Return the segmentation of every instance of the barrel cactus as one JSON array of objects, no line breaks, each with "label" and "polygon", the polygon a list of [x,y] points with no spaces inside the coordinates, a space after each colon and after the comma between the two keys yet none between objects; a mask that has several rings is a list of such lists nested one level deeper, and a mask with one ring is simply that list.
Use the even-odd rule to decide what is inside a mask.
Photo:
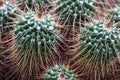
[{"label": "barrel cactus", "polygon": [[91,0],[66,0],[68,1],[64,0],[56,0],[55,5],[55,10],[56,16],[60,23],[63,24],[68,25],[72,25],[78,23],[80,22],[78,21],[85,20],[86,20],[92,17],[93,16],[93,12],[95,12],[94,2]]},{"label": "barrel cactus", "polygon": [[14,38],[13,53],[11,55],[13,56],[11,64],[14,66],[12,67],[11,68],[19,74],[18,78],[21,77],[20,79],[29,80],[33,80],[36,78],[32,77],[36,74],[35,73],[39,71],[39,65],[45,66],[44,64],[48,65],[47,64],[49,61],[49,55],[51,55],[54,48],[54,46],[56,42],[56,32],[57,30],[55,28],[55,21],[53,20],[52,19],[50,14],[46,14],[33,12],[29,12],[25,14],[24,14],[16,24],[16,27],[14,31]]},{"label": "barrel cactus", "polygon": [[[115,76],[114,72],[115,66],[116,66],[114,62],[118,57],[119,59],[120,45],[120,33],[117,28],[113,28],[111,24],[109,22],[109,24],[103,21],[95,21],[97,22],[92,22],[84,28],[81,35],[80,36],[79,45],[77,46],[79,46],[77,50],[75,50],[75,57],[71,59],[74,61],[77,61],[72,65],[78,65],[79,68],[81,63],[82,66],[82,70],[80,71],[84,72],[86,68],[87,69],[86,71],[92,75],[90,76],[89,74],[89,79],[92,80],[96,80],[97,78],[104,79],[107,77],[107,72],[110,73],[109,71],[114,70],[112,71]],[[85,64],[82,65],[82,63],[83,63]],[[113,67],[110,67],[111,66]],[[113,69],[110,69],[111,68]],[[92,77],[93,76],[95,77]]]},{"label": "barrel cactus", "polygon": [[55,65],[54,67],[50,67],[45,73],[45,80],[76,80],[75,75],[72,70],[68,70],[70,69],[68,68],[63,65]]},{"label": "barrel cactus", "polygon": [[[8,24],[8,22],[10,27],[10,23],[13,22],[12,18],[15,18],[14,12],[16,11],[16,8],[13,7],[12,4],[11,5],[8,1],[4,0],[4,1],[1,0],[0,3],[0,28],[1,26],[0,31],[4,32],[3,31],[4,29],[5,32],[9,30]],[[12,24],[11,23],[11,25],[12,25]],[[8,27],[5,27],[6,26]]]}]

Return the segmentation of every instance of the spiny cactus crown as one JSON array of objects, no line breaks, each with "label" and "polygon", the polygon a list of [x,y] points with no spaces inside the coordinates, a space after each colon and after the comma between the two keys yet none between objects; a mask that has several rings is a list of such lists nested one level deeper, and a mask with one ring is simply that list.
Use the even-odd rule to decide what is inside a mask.
[{"label": "spiny cactus crown", "polygon": [[56,65],[53,67],[49,68],[45,74],[45,79],[48,80],[75,80],[75,74],[70,70],[64,66],[62,65]]},{"label": "spiny cactus crown", "polygon": [[115,21],[116,22],[120,21],[120,8],[119,7],[115,7],[115,8],[111,10],[109,16],[113,17],[113,18]]},{"label": "spiny cactus crown", "polygon": [[72,24],[75,19],[75,22],[81,20],[82,19],[83,20],[87,18],[91,17],[91,15],[95,10],[95,8],[92,0],[57,0],[56,3],[56,8],[57,6],[56,13],[59,17],[60,14],[63,19],[63,22],[67,21],[65,22],[70,24],[71,22]]},{"label": "spiny cactus crown", "polygon": [[[13,13],[15,12],[16,8],[13,7],[12,4],[11,4],[7,1],[0,1],[0,24],[3,26],[6,24],[4,23],[10,22],[11,22],[11,21],[10,17],[14,17],[14,14]],[[1,24],[1,23],[2,23],[3,24]]]},{"label": "spiny cactus crown", "polygon": [[81,55],[82,55],[82,57],[88,54],[89,54],[87,58],[88,58],[97,57],[93,59],[97,60],[95,61],[101,64],[102,62],[102,64],[110,62],[110,61],[115,59],[115,56],[116,58],[119,50],[120,52],[120,33],[117,28],[110,28],[108,25],[106,28],[106,23],[105,23],[101,21],[102,22],[94,22],[90,23],[87,27],[83,29],[82,35],[80,39],[80,43],[83,47],[81,48],[85,49]]},{"label": "spiny cactus crown", "polygon": [[41,14],[37,14],[33,12],[29,12],[25,14],[24,14],[18,22],[17,21],[15,32],[14,30],[15,34],[15,39],[17,43],[24,46],[29,46],[30,48],[32,44],[33,45],[32,47],[36,49],[37,49],[39,45],[40,48],[43,52],[46,51],[52,47],[52,46],[55,42],[55,38],[56,38],[55,34],[56,32],[55,25],[55,21],[51,19],[51,15],[47,14],[45,14],[42,16],[39,15]]}]

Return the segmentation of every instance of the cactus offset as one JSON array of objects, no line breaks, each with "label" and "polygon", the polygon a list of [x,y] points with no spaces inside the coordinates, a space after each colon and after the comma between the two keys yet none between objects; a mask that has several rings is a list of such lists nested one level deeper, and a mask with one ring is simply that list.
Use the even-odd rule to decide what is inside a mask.
[{"label": "cactus offset", "polygon": [[75,75],[72,70],[70,70],[66,67],[63,65],[55,65],[55,66],[48,69],[45,74],[45,80],[76,80]]},{"label": "cactus offset", "polygon": [[[88,25],[87,26],[87,27],[83,29],[79,42],[80,44],[79,43],[79,47],[76,51],[75,54],[76,56],[71,60],[76,61],[73,65],[77,65],[77,64],[81,63],[81,66],[84,61],[85,63],[83,65],[82,69],[85,69],[82,71],[83,73],[86,68],[87,69],[86,71],[92,75],[90,76],[89,74],[90,79],[97,79],[97,77],[105,79],[106,77],[106,75],[109,70],[113,70],[112,71],[115,76],[114,72],[114,68],[116,67],[109,67],[112,66],[117,66],[114,63],[115,59],[118,58],[119,58],[120,46],[120,33],[117,28],[112,28],[111,22],[107,24],[106,23],[102,21],[97,21],[99,22],[92,22]],[[80,68],[80,65],[79,66]],[[111,68],[113,69],[110,69]],[[107,72],[106,71],[107,69]],[[95,77],[92,77],[93,76]]]},{"label": "cactus offset", "polygon": [[[48,65],[47,64],[49,60],[48,59],[49,55],[51,55],[54,48],[54,44],[56,43],[56,36],[55,21],[51,19],[51,15],[49,14],[38,13],[38,14],[34,12],[29,12],[27,13],[20,17],[22,18],[16,23],[16,27],[14,31],[14,46],[13,44],[14,50],[13,48],[14,52],[12,54],[13,58],[11,64],[14,66],[10,68],[14,69],[18,74],[18,79],[31,80],[31,79],[33,80],[36,78],[32,77],[39,71],[39,65],[45,66],[44,65],[44,64]],[[15,58],[15,62],[14,60]]]}]

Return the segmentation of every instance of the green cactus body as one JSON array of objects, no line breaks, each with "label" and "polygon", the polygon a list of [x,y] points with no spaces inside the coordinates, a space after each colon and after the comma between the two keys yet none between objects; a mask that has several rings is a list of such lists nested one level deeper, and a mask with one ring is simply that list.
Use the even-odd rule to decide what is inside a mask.
[{"label": "green cactus body", "polygon": [[[102,21],[97,21],[99,22],[91,22],[87,27],[83,29],[79,42],[80,43],[79,46],[80,46],[75,53],[76,55],[72,60],[76,61],[75,63],[76,65],[85,61],[87,61],[84,66],[83,68],[89,68],[91,68],[87,70],[89,74],[89,72],[95,72],[96,70],[96,74],[90,73],[97,78],[95,75],[99,76],[100,78],[100,76],[99,72],[100,73],[104,75],[106,74],[104,74],[106,70],[110,70],[108,66],[110,66],[112,62],[113,62],[119,57],[118,53],[120,52],[120,33],[117,28],[108,27],[108,25],[106,28],[106,23]],[[114,65],[113,65],[111,66],[116,66]],[[104,72],[102,71],[103,69],[104,71]],[[86,67],[85,66],[86,64]]]},{"label": "green cactus body", "polygon": [[[55,35],[57,30],[55,28],[55,21],[51,19],[51,15],[47,14],[40,16],[42,14],[37,14],[34,12],[29,12],[25,14],[24,14],[18,22],[16,23],[16,27],[14,31],[14,38],[15,42],[14,46],[15,46],[13,50],[14,50],[13,55],[14,56],[13,59],[15,58],[15,62],[14,59],[12,63],[15,68],[15,69],[19,69],[18,73],[19,72],[26,71],[25,73],[20,73],[20,76],[22,76],[22,79],[27,80],[34,80],[33,77],[34,74],[35,76],[35,72],[38,72],[39,66],[40,65],[44,66],[44,64],[47,64],[48,58],[49,55],[51,54],[54,47],[54,45],[56,42],[56,35]],[[18,64],[19,68],[15,66],[17,65],[14,64]],[[22,69],[23,68],[25,69]]]},{"label": "green cactus body", "polygon": [[[0,27],[2,26],[6,26],[6,23],[14,22],[13,21],[11,18],[14,18],[15,16],[13,13],[15,12],[16,8],[13,7],[12,4],[11,4],[7,1],[0,1],[0,5],[1,3],[0,8]],[[0,28],[0,29],[1,29],[2,28]]]},{"label": "green cactus body", "polygon": [[77,80],[75,78],[75,74],[73,72],[63,65],[55,65],[55,66],[48,69],[45,74],[45,80]]},{"label": "green cactus body", "polygon": [[61,18],[60,21],[61,24],[67,24],[71,25],[75,23],[77,23],[81,20],[87,20],[87,18],[91,18],[93,16],[93,12],[95,12],[95,8],[92,0],[57,0],[56,2],[55,11],[57,16],[56,17],[58,16],[58,19]]}]

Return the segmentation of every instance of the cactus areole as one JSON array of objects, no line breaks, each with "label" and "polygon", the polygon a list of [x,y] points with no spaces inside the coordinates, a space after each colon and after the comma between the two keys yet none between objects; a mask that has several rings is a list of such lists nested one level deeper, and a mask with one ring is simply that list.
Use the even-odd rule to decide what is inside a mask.
[{"label": "cactus areole", "polygon": [[65,67],[62,65],[56,65],[53,67],[49,68],[45,74],[45,79],[48,80],[77,80],[75,78],[75,74],[70,70],[66,67]]},{"label": "cactus areole", "polygon": [[92,62],[96,61],[96,63],[101,64],[111,63],[110,62],[110,61],[114,61],[114,60],[118,55],[119,50],[120,52],[120,33],[117,28],[112,28],[112,25],[108,25],[108,23],[106,27],[106,22],[105,24],[102,20],[100,23],[100,21],[98,22],[93,22],[89,24],[86,28],[84,28],[81,36],[83,37],[80,38],[80,42],[82,49],[82,53],[80,54],[83,58],[85,57],[87,59],[92,59],[94,56],[94,61]]},{"label": "cactus areole", "polygon": [[36,51],[38,51],[38,47],[40,51],[43,52],[47,51],[52,48],[52,47],[55,43],[55,38],[56,38],[55,34],[56,32],[55,25],[55,21],[51,19],[51,15],[47,14],[39,13],[38,14],[34,12],[29,12],[27,13],[20,17],[22,18],[17,22],[15,32],[14,30],[15,36],[15,40],[17,43],[18,44],[23,46],[24,47],[28,46],[33,48]]}]

